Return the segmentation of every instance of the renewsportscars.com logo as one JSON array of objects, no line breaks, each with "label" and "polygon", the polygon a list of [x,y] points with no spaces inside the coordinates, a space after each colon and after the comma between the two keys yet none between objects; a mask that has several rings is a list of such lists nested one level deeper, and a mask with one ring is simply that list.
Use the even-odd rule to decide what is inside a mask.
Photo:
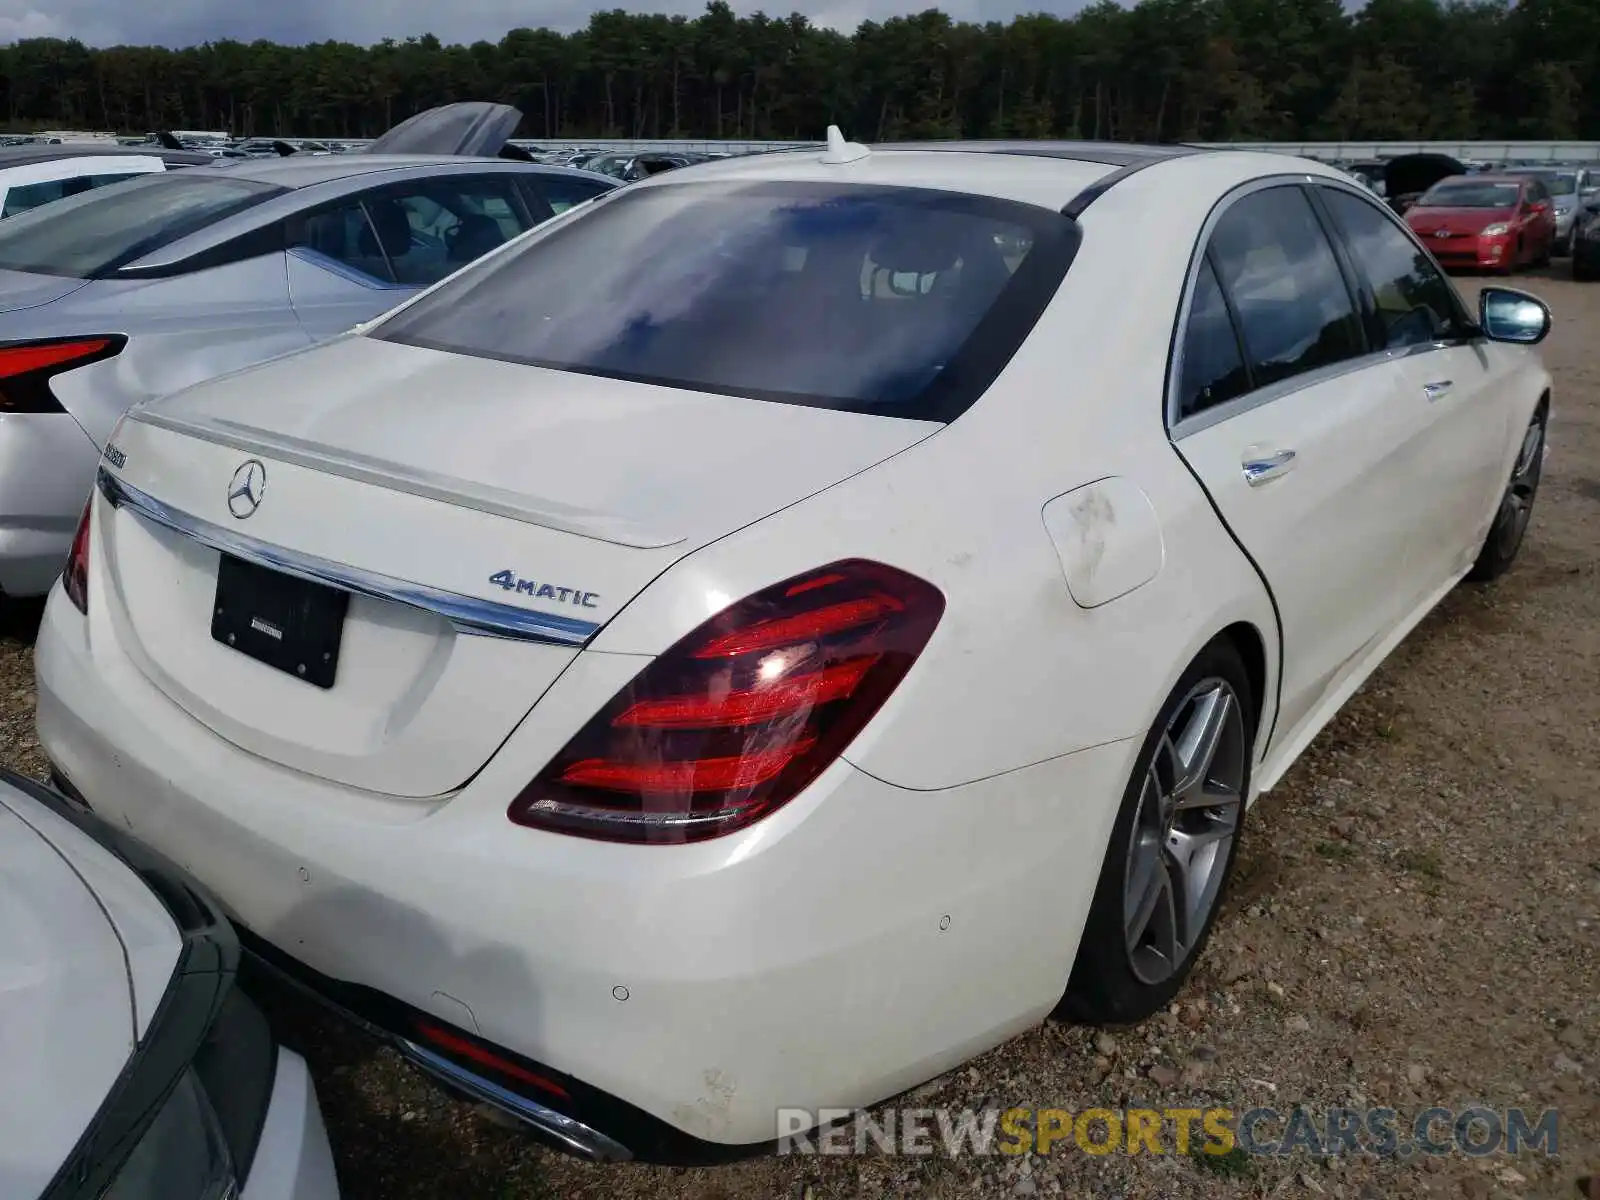
[{"label": "renewsportscars.com logo", "polygon": [[1271,1109],[1193,1108],[1141,1109],[1090,1108],[1075,1112],[1064,1108],[954,1109],[906,1108],[864,1112],[846,1109],[778,1109],[778,1154],[864,1155],[869,1154],[970,1156],[1045,1154],[1075,1151],[1092,1155],[1129,1154],[1291,1155],[1299,1151],[1317,1157],[1354,1153],[1378,1156],[1463,1154],[1473,1156],[1559,1153],[1559,1111],[1551,1108],[1534,1114],[1519,1108],[1500,1110],[1476,1106],[1459,1109],[1432,1106],[1407,1117],[1390,1108]]}]

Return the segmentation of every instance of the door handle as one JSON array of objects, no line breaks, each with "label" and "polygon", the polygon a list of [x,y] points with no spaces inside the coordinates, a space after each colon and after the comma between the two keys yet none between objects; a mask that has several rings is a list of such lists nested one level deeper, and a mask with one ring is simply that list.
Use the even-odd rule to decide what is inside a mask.
[{"label": "door handle", "polygon": [[1453,387],[1453,380],[1442,380],[1424,383],[1423,388],[1424,395],[1430,402],[1438,400],[1449,394]]},{"label": "door handle", "polygon": [[1296,451],[1289,449],[1283,449],[1261,457],[1246,458],[1241,464],[1245,480],[1250,487],[1257,487],[1292,470],[1297,457]]}]

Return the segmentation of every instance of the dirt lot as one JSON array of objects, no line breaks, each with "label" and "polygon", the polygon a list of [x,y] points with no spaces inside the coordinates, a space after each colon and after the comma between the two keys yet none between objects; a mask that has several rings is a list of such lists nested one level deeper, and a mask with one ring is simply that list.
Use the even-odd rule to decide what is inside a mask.
[{"label": "dirt lot", "polygon": [[[1413,635],[1277,790],[1252,810],[1236,884],[1203,963],[1173,1011],[1139,1028],[1108,1033],[1049,1024],[918,1091],[918,1106],[1152,1107],[1392,1106],[1408,1117],[1426,1106],[1561,1109],[1560,1158],[1286,1159],[1203,1163],[1171,1157],[1090,1157],[1074,1151],[1036,1159],[765,1159],[709,1170],[590,1166],[557,1156],[466,1106],[445,1099],[395,1058],[291,996],[268,997],[289,1041],[310,1058],[330,1125],[345,1195],[355,1200],[412,1200],[586,1196],[667,1198],[1042,1195],[1103,1198],[1517,1196],[1574,1197],[1577,1177],[1600,1166],[1600,576],[1600,285],[1574,286],[1563,267],[1523,282],[1554,305],[1558,321],[1545,353],[1557,381],[1547,473],[1523,555],[1510,576],[1490,589],[1459,588]],[[13,610],[0,617],[0,761],[38,775],[44,766],[32,737],[31,612]]]}]

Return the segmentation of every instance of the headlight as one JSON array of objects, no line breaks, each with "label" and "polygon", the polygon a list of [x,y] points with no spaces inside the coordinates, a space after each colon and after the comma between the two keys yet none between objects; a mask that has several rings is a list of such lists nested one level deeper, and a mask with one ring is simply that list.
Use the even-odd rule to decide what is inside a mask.
[{"label": "headlight", "polygon": [[236,1200],[238,1187],[229,1150],[215,1112],[192,1070],[187,1070],[118,1173],[101,1200],[130,1200],[159,1197],[175,1200]]},{"label": "headlight", "polygon": [[1507,235],[1510,231],[1510,226],[1505,223],[1495,223],[1485,227],[1481,232],[1481,236],[1490,237]]}]

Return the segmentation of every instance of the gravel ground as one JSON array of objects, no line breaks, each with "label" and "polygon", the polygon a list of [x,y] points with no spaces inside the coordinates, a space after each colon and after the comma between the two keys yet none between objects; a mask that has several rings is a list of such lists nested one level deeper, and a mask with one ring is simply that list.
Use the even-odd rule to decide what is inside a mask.
[{"label": "gravel ground", "polygon": [[[1600,763],[1600,285],[1574,285],[1563,266],[1523,282],[1554,305],[1557,325],[1545,349],[1556,383],[1547,472],[1529,536],[1513,573],[1492,588],[1459,588],[1402,646],[1283,782],[1251,812],[1238,874],[1206,956],[1173,1010],[1137,1028],[1104,1033],[1050,1023],[915,1092],[917,1105],[1082,1108],[1147,1103],[1154,1107],[1389,1105],[1408,1115],[1428,1106],[1561,1109],[1560,1158],[1314,1159],[1307,1155],[1221,1164],[1165,1157],[1062,1153],[1021,1163],[997,1158],[766,1158],[708,1170],[586,1165],[548,1152],[489,1116],[445,1098],[392,1055],[291,995],[266,997],[287,1039],[312,1061],[346,1193],[353,1200],[411,1200],[588,1196],[666,1198],[1042,1195],[1085,1197],[1573,1197],[1577,1178],[1600,1164],[1600,813],[1595,785]],[[31,643],[37,607],[0,611],[0,762],[39,776],[45,766],[33,741]]]}]

